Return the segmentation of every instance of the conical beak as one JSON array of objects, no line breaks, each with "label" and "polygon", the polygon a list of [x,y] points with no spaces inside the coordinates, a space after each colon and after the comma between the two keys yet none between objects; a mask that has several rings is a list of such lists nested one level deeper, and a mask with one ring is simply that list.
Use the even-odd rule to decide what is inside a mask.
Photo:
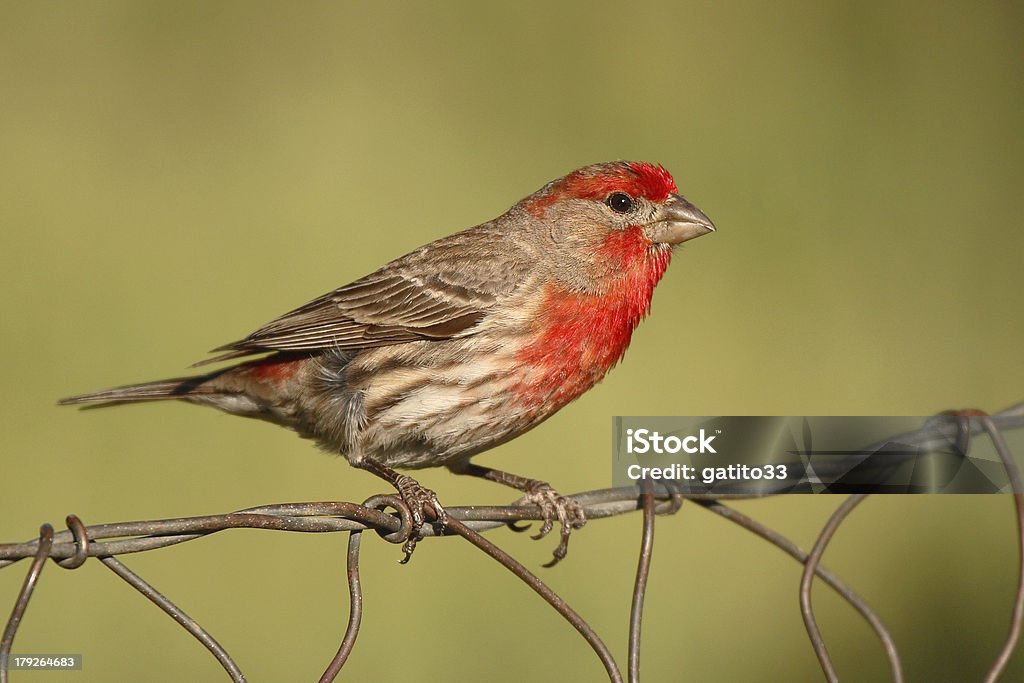
[{"label": "conical beak", "polygon": [[660,207],[653,222],[646,227],[647,235],[654,242],[675,245],[706,234],[716,231],[712,221],[700,210],[680,195],[671,195]]}]

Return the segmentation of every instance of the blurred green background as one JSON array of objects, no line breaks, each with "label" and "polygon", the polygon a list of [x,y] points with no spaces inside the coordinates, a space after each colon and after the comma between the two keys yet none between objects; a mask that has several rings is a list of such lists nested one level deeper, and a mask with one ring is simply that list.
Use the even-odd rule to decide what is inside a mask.
[{"label": "blurred green background", "polygon": [[[0,541],[21,541],[72,511],[89,523],[216,513],[269,502],[363,499],[382,485],[282,429],[185,405],[164,404],[85,413],[53,405],[57,397],[116,384],[173,376],[210,349],[429,240],[494,217],[544,183],[586,163],[622,158],[660,162],[672,171],[685,195],[714,219],[720,232],[680,249],[622,366],[594,391],[533,432],[477,460],[551,482],[567,493],[608,486],[612,414],[925,414],[953,407],[999,408],[1024,398],[1021,185],[1024,174],[1024,12],[1019,2],[667,3],[377,3],[133,2],[0,4],[0,337],[7,364],[0,396]],[[911,681],[978,681],[998,651],[1007,628],[1015,567],[1010,501],[1002,496],[871,498],[840,531],[825,561],[876,607],[895,633]],[[460,540],[426,541],[406,567],[396,547],[367,538],[363,566],[367,615],[346,680],[602,680],[602,669],[573,629],[505,571]],[[756,538],[690,505],[677,518],[659,520],[642,665],[648,681],[768,681],[821,679],[798,614],[798,565]],[[347,618],[343,537],[239,531],[125,560],[215,634],[254,681],[315,680],[336,649]],[[15,673],[15,680],[220,680],[217,664],[190,637],[96,562],[71,574],[49,565],[15,644],[15,652],[83,652],[86,670],[71,675]],[[623,663],[640,517],[595,521],[573,538],[569,558],[554,570],[540,571],[554,544],[503,531],[489,534],[561,592],[599,631]],[[883,680],[886,660],[868,627],[834,595],[819,589],[820,622],[844,681]],[[839,499],[791,497],[738,506],[808,546]],[[449,505],[509,502],[514,497],[498,487],[429,470],[421,478]],[[0,571],[0,597],[10,605],[27,567]],[[1016,654],[1005,680],[1024,679],[1024,655]]]}]

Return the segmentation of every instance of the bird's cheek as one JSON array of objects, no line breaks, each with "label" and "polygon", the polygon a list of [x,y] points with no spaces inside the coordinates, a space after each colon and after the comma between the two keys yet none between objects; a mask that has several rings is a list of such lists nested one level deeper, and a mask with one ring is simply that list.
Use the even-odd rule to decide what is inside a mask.
[{"label": "bird's cheek", "polygon": [[613,231],[607,235],[597,252],[600,259],[609,263],[618,268],[628,268],[643,259],[653,242],[648,235],[645,228],[637,226]]}]

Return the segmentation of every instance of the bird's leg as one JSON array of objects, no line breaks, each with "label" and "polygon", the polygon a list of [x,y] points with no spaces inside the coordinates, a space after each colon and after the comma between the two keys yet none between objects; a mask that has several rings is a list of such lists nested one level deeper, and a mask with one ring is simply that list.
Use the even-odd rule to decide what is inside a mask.
[{"label": "bird's leg", "polygon": [[[553,566],[563,559],[567,552],[569,537],[572,530],[580,528],[586,523],[586,517],[582,506],[570,497],[563,496],[545,482],[466,462],[448,466],[449,470],[456,474],[478,477],[517,489],[525,494],[515,505],[535,505],[541,509],[543,523],[541,529],[533,538],[541,539],[551,531],[556,520],[560,523],[560,541],[553,553],[553,558],[545,567]],[[521,531],[511,523],[510,528]]]},{"label": "bird's leg", "polygon": [[369,472],[389,482],[396,490],[409,508],[412,519],[412,529],[403,546],[405,556],[401,563],[408,562],[420,537],[421,530],[426,521],[424,513],[443,528],[447,525],[447,514],[437,497],[435,492],[423,486],[410,476],[402,474],[384,465],[369,457],[363,457],[353,461],[353,465]]}]

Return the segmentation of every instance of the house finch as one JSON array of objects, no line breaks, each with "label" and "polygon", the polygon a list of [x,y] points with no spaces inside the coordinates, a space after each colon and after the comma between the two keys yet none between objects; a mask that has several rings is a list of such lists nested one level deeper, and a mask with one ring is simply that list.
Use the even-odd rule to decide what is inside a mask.
[{"label": "house finch", "polygon": [[266,420],[290,428],[393,484],[411,508],[418,532],[426,514],[443,524],[445,514],[434,493],[392,468],[440,467],[510,485],[526,494],[520,502],[541,506],[544,522],[539,538],[560,521],[562,537],[552,563],[564,557],[570,530],[584,522],[581,508],[545,483],[472,464],[469,458],[532,429],[596,384],[623,356],[635,327],[648,312],[654,288],[670,262],[673,246],[715,230],[709,218],[678,194],[674,180],[663,167],[641,162],[610,162],[584,167],[546,185],[496,219],[425,245],[354,282],[326,294],[270,322],[243,339],[213,350],[226,353],[196,365],[251,356],[261,357],[201,375],[120,387],[62,399],[60,404],[112,404],[171,399],[211,406],[232,414]]}]

